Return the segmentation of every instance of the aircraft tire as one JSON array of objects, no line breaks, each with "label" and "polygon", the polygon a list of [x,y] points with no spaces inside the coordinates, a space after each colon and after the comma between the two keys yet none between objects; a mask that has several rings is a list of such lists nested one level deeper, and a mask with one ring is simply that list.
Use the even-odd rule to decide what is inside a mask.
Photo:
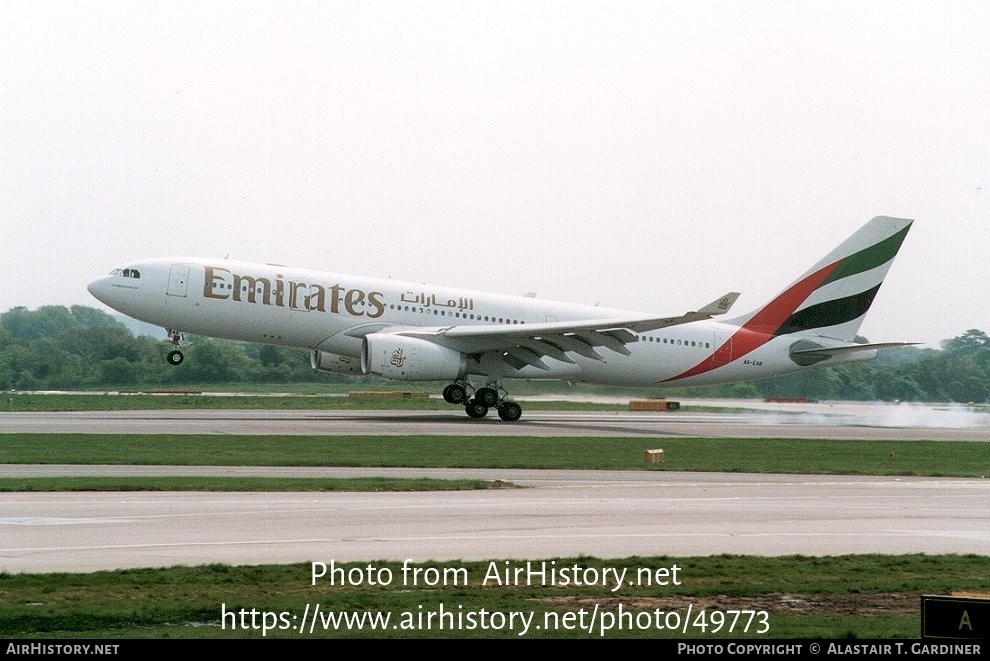
[{"label": "aircraft tire", "polygon": [[476,401],[471,401],[465,407],[467,415],[472,418],[479,419],[484,418],[488,412],[488,407],[481,403]]},{"label": "aircraft tire", "polygon": [[475,392],[474,401],[480,402],[482,404],[487,407],[494,406],[498,401],[498,393],[494,388],[484,387],[479,389]]},{"label": "aircraft tire", "polygon": [[443,398],[447,403],[454,404],[461,404],[465,402],[467,395],[465,388],[459,384],[450,384],[443,389]]},{"label": "aircraft tire", "polygon": [[520,405],[514,402],[506,402],[498,407],[498,415],[502,420],[511,422],[519,420],[522,413],[522,409]]},{"label": "aircraft tire", "polygon": [[173,350],[168,353],[166,357],[167,362],[171,365],[176,366],[180,365],[183,361],[184,357],[182,352],[178,350]]}]

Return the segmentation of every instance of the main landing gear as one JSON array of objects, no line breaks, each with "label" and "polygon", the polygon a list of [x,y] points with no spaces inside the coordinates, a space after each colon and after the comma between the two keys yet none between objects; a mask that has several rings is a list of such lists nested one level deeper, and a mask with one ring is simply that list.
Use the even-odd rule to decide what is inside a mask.
[{"label": "main landing gear", "polygon": [[174,348],[173,350],[167,353],[166,360],[170,365],[177,366],[183,362],[184,357],[183,353],[178,349],[182,339],[181,333],[175,329],[166,329],[169,341],[171,342]]},{"label": "main landing gear", "polygon": [[485,386],[471,392],[472,388],[469,382],[462,380],[446,386],[443,391],[443,397],[446,402],[453,404],[463,404],[468,417],[478,419],[483,418],[488,414],[490,407],[496,407],[499,417],[505,421],[516,421],[521,417],[522,409],[518,403],[507,399],[507,393],[501,387],[497,381],[490,382]]}]

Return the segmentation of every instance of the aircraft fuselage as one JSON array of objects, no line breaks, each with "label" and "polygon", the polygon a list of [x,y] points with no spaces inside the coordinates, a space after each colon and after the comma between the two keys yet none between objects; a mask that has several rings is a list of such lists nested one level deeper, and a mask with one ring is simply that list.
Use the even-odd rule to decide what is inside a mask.
[{"label": "aircraft fuselage", "polygon": [[[508,398],[499,382],[503,379],[555,379],[629,386],[704,385],[757,379],[815,367],[874,358],[878,348],[904,343],[857,344],[856,333],[913,221],[879,215],[867,223],[761,308],[722,322],[712,317],[726,314],[739,294],[732,291],[697,310],[670,316],[407,282],[220,259],[170,258],[135,261],[88,285],[90,292],[105,304],[129,316],[164,327],[176,348],[167,357],[171,364],[181,364],[180,331],[213,337],[310,349],[312,365],[316,370],[349,374],[373,374],[401,380],[448,380],[443,399],[464,406],[471,417],[483,417],[492,405],[506,421],[518,419],[522,409]],[[474,391],[470,376],[484,376],[486,384]]]}]

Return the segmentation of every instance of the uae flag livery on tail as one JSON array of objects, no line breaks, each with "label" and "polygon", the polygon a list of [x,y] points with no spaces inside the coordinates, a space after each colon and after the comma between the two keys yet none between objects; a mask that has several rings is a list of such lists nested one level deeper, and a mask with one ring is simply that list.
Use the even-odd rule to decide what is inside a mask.
[{"label": "uae flag livery on tail", "polygon": [[812,267],[766,305],[748,314],[725,321],[726,325],[735,326],[730,336],[713,353],[693,367],[665,381],[669,382],[703,374],[726,364],[723,356],[730,355],[733,361],[741,359],[777,337],[792,336],[795,340],[790,351],[791,360],[800,365],[810,365],[838,355],[893,346],[902,346],[908,343],[853,344],[857,332],[879,289],[881,284],[913,221],[878,215]]}]

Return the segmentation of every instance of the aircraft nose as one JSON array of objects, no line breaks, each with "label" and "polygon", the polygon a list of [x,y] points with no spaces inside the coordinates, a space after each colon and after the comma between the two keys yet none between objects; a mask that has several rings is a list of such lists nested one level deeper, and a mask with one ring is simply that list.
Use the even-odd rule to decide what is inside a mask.
[{"label": "aircraft nose", "polygon": [[87,288],[91,295],[100,301],[106,303],[107,294],[109,286],[107,281],[107,277],[104,276],[93,281],[88,284]]}]

